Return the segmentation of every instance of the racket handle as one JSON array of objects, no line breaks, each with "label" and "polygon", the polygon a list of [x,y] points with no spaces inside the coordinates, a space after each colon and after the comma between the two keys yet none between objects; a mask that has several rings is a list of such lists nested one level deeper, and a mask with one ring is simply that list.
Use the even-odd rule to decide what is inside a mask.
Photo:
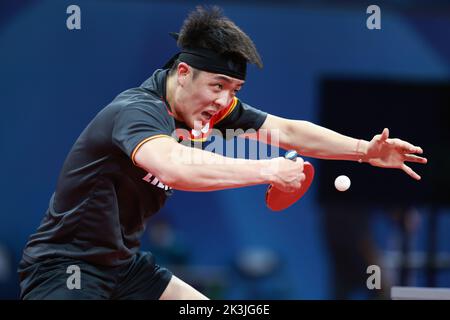
[{"label": "racket handle", "polygon": [[284,156],[287,159],[295,161],[298,156],[297,152],[294,150],[290,150],[286,152]]}]

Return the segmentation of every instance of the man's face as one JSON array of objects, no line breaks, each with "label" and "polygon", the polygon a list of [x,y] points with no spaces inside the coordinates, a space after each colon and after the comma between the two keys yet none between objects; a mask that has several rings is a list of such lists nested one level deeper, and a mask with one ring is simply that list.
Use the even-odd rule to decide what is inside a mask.
[{"label": "man's face", "polygon": [[191,71],[177,76],[183,77],[179,83],[181,84],[178,96],[176,99],[177,113],[181,116],[183,121],[191,128],[199,129],[206,125],[213,116],[221,110],[229,106],[237,92],[239,91],[244,83],[244,81],[221,74],[216,74],[198,70],[193,78],[193,69],[189,67]]}]

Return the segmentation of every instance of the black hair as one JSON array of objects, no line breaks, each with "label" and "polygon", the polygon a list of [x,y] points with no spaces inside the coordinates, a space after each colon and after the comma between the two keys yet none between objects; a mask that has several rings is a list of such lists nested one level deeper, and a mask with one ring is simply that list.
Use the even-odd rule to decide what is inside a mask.
[{"label": "black hair", "polygon": [[255,64],[260,68],[264,67],[262,61],[252,40],[237,26],[233,22],[223,15],[222,11],[218,6],[206,7],[198,6],[194,11],[189,14],[182,26],[178,37],[177,44],[180,48],[203,48],[212,50],[220,54],[235,55],[251,63]]}]

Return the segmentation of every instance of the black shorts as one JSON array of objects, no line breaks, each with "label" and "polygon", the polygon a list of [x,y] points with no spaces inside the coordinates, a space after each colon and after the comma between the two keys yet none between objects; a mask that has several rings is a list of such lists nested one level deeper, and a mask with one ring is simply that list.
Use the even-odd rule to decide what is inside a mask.
[{"label": "black shorts", "polygon": [[[158,299],[166,288],[172,276],[170,271],[155,264],[155,259],[151,253],[137,253],[131,263],[124,266],[114,267],[108,267],[93,265],[82,261],[64,257],[54,258],[28,265],[19,266],[19,272],[21,291],[21,299],[50,299],[54,300],[65,299],[71,300],[78,299],[103,299],[154,300]],[[75,275],[74,266],[79,270],[79,280],[78,284],[71,276]]]}]

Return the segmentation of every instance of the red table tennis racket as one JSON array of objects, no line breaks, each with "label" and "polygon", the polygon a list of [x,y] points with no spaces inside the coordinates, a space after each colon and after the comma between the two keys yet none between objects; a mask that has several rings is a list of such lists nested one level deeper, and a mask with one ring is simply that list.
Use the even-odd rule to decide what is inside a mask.
[{"label": "red table tennis racket", "polygon": [[[299,200],[308,190],[313,180],[314,176],[314,168],[312,164],[306,161],[304,163],[304,168],[305,180],[301,183],[301,187],[297,190],[293,192],[286,192],[282,191],[271,185],[268,186],[266,193],[266,204],[268,208],[274,211],[280,211],[285,209],[289,207]],[[295,161],[298,155],[295,150],[290,150],[285,154],[285,158]]]}]

